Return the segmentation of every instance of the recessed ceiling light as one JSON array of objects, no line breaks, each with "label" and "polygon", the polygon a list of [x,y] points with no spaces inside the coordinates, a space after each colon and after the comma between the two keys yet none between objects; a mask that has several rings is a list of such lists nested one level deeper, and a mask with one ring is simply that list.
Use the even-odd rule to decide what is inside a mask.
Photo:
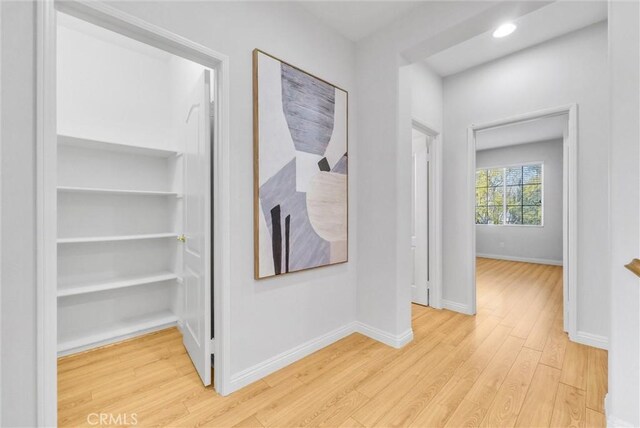
[{"label": "recessed ceiling light", "polygon": [[516,25],[512,23],[507,23],[500,25],[493,33],[493,37],[496,38],[501,38],[511,34],[512,33],[517,29]]}]

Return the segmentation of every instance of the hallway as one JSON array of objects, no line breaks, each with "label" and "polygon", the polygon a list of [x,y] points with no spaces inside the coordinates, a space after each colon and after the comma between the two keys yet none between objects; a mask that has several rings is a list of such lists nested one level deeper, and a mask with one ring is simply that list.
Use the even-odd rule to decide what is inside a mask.
[{"label": "hallway", "polygon": [[87,416],[92,413],[135,414],[139,426],[249,426],[253,427],[332,426],[605,426],[603,400],[607,387],[607,352],[570,342],[562,331],[562,267],[484,259],[478,259],[478,313],[475,317],[413,305],[414,341],[398,351],[361,335],[354,334],[226,397],[219,396],[210,388],[203,388],[175,329],[166,330],[116,345],[59,359],[59,426],[88,425]]}]

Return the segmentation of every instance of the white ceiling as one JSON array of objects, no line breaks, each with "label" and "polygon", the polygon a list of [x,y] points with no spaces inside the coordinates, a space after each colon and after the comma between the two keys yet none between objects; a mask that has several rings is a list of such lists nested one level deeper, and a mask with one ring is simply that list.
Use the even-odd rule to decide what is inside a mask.
[{"label": "white ceiling", "polygon": [[347,38],[353,41],[358,41],[386,26],[419,5],[424,4],[424,1],[404,1],[389,0],[385,1],[302,1],[297,3],[300,5],[327,25],[331,27]]},{"label": "white ceiling", "polygon": [[476,132],[476,151],[484,150],[502,147],[556,139],[563,137],[565,127],[568,121],[568,115],[559,115],[527,121],[480,131]]},{"label": "white ceiling", "polygon": [[549,5],[536,10],[513,21],[518,27],[516,31],[509,36],[499,39],[493,38],[491,31],[476,36],[427,58],[424,62],[441,76],[447,76],[504,56],[607,19],[607,1],[557,1]]}]

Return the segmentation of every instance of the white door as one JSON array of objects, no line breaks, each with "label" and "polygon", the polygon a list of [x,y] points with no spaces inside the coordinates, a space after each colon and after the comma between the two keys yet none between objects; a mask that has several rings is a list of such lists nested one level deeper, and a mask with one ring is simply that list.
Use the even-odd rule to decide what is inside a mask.
[{"label": "white door", "polygon": [[184,165],[183,260],[184,311],[183,342],[190,357],[204,384],[211,385],[211,196],[211,173],[210,169],[211,149],[211,133],[209,116],[210,108],[210,71],[204,71],[190,97],[190,108],[187,114]]},{"label": "white door", "polygon": [[412,194],[412,255],[413,265],[412,302],[423,305],[429,305],[429,239],[428,232],[429,226],[428,222],[429,202],[429,137],[414,130],[412,143],[413,159]]}]

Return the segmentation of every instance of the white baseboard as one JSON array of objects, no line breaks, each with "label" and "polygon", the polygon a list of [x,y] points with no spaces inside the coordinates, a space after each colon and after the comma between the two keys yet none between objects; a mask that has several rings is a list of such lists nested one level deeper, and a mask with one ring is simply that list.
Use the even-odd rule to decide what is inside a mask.
[{"label": "white baseboard", "polygon": [[272,373],[297,361],[357,331],[356,326],[356,321],[351,323],[308,341],[291,349],[257,364],[231,376],[229,387],[229,394],[241,388],[265,377]]},{"label": "white baseboard", "polygon": [[570,340],[582,344],[606,350],[608,349],[608,338],[604,336],[592,334],[587,332],[581,331],[577,331],[575,335],[570,335]]},{"label": "white baseboard", "polygon": [[634,427],[634,424],[618,418],[611,414],[610,407],[611,406],[610,401],[610,395],[605,393],[604,405],[605,409],[606,426],[612,428],[621,428]]},{"label": "white baseboard", "polygon": [[172,327],[177,326],[178,322],[171,322],[135,331],[129,333],[121,334],[105,339],[94,341],[90,343],[60,351],[57,352],[57,357],[61,357],[74,354],[101,347],[121,342],[126,340],[131,339],[158,331]]},{"label": "white baseboard", "polygon": [[485,258],[512,261],[551,265],[562,266],[564,261],[560,260],[545,259],[535,258],[520,257],[504,255],[485,254],[477,253],[476,256],[481,258]]},{"label": "white baseboard", "polygon": [[474,314],[469,305],[459,303],[444,299],[442,299],[442,308],[450,310],[456,312],[462,313],[468,315],[472,315]]},{"label": "white baseboard", "polygon": [[394,348],[401,348],[413,340],[413,330],[410,328],[400,335],[394,335],[374,327],[360,322],[356,322],[356,328],[357,332]]},{"label": "white baseboard", "polygon": [[265,377],[272,373],[293,363],[349,335],[357,332],[394,348],[400,348],[407,344],[413,340],[413,332],[411,328],[399,335],[394,335],[379,329],[360,322],[354,321],[344,326],[306,342],[282,353],[257,364],[231,376],[231,378],[228,388],[229,394]]}]

